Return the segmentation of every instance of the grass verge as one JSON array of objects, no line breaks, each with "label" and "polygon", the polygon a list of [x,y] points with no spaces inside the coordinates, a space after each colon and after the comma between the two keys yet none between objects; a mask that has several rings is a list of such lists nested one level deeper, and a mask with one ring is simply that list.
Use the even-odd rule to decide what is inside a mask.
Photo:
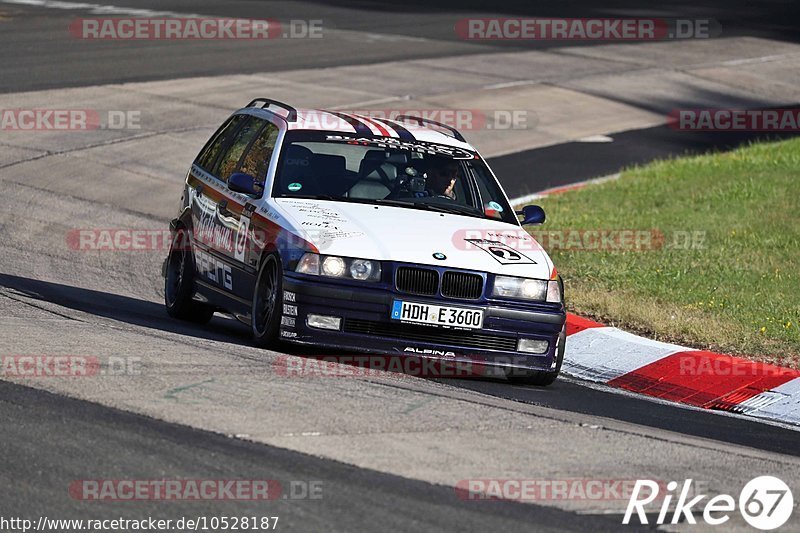
[{"label": "grass verge", "polygon": [[567,298],[572,311],[662,340],[800,368],[800,145],[800,138],[776,143],[755,144],[729,152],[662,161],[624,171],[620,179],[549,197],[538,202],[547,212],[548,224],[531,231],[548,251],[565,280]]}]

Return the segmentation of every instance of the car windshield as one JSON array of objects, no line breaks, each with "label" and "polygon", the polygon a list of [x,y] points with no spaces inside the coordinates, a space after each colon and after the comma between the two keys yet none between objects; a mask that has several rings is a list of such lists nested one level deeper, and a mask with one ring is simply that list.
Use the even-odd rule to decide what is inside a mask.
[{"label": "car windshield", "polygon": [[487,218],[518,224],[517,219],[495,179],[482,159],[474,152],[447,145],[382,137],[366,137],[333,132],[288,132],[285,140],[273,188],[273,198],[309,198],[405,207]]}]

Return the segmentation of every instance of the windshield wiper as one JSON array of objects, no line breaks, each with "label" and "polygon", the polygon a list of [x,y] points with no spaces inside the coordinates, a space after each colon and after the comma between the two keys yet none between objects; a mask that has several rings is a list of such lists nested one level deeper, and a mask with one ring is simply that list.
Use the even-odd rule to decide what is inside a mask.
[{"label": "windshield wiper", "polygon": [[385,205],[398,207],[413,208],[455,214],[462,214],[477,216],[481,215],[480,211],[472,207],[456,205],[451,205],[435,204],[418,201],[408,201],[392,199],[381,199],[353,198],[338,196],[326,195],[287,195],[280,197],[287,199],[306,199],[336,201],[354,203],[359,203],[371,205]]},{"label": "windshield wiper", "polygon": [[403,207],[414,208],[454,214],[480,216],[482,215],[480,211],[472,207],[455,204],[453,205],[447,205],[436,203],[430,203],[423,201],[408,201],[389,199],[376,199],[370,201],[375,203]]},{"label": "windshield wiper", "polygon": [[386,205],[402,207],[416,207],[418,204],[411,202],[407,202],[399,200],[385,199],[354,198],[321,194],[322,195],[290,195],[283,196],[280,198],[293,199],[304,199],[323,200],[344,202],[365,204],[368,205]]},{"label": "windshield wiper", "polygon": [[391,199],[371,199],[369,203],[375,203],[375,204],[395,206],[402,207],[415,207],[417,204],[414,202],[410,202],[401,200]]},{"label": "windshield wiper", "polygon": [[466,206],[454,205],[433,204],[424,202],[417,202],[413,205],[420,206],[424,206],[424,207],[434,211],[456,214],[463,214],[478,215],[481,213],[474,208]]}]

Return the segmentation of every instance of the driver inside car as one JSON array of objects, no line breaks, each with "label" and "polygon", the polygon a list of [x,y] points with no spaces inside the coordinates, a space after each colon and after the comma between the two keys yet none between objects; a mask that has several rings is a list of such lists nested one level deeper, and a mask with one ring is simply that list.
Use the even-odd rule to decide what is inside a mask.
[{"label": "driver inside car", "polygon": [[450,200],[457,200],[456,188],[458,183],[460,171],[458,163],[453,160],[440,160],[432,162],[410,164],[405,168],[394,191],[386,199],[417,198],[442,198]]},{"label": "driver inside car", "polygon": [[452,160],[448,160],[433,166],[428,170],[425,195],[428,196],[448,198],[452,200],[456,199],[455,187],[459,176],[459,170],[458,163]]}]

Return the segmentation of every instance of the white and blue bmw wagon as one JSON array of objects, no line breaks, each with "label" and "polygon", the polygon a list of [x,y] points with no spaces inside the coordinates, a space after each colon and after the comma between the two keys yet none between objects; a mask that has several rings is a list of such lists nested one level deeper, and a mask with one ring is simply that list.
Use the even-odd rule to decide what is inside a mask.
[{"label": "white and blue bmw wagon", "polygon": [[166,310],[173,317],[205,324],[215,312],[228,312],[249,325],[257,345],[274,347],[281,341],[376,354],[432,358],[501,367],[511,379],[542,385],[552,384],[560,370],[564,352],[566,317],[561,280],[549,256],[521,226],[545,222],[544,212],[537,205],[515,212],[494,175],[478,152],[454,128],[419,117],[402,116],[389,120],[333,111],[299,110],[271,99],[258,99],[231,115],[203,147],[187,174],[179,215],[170,223],[175,239],[164,266]]}]

